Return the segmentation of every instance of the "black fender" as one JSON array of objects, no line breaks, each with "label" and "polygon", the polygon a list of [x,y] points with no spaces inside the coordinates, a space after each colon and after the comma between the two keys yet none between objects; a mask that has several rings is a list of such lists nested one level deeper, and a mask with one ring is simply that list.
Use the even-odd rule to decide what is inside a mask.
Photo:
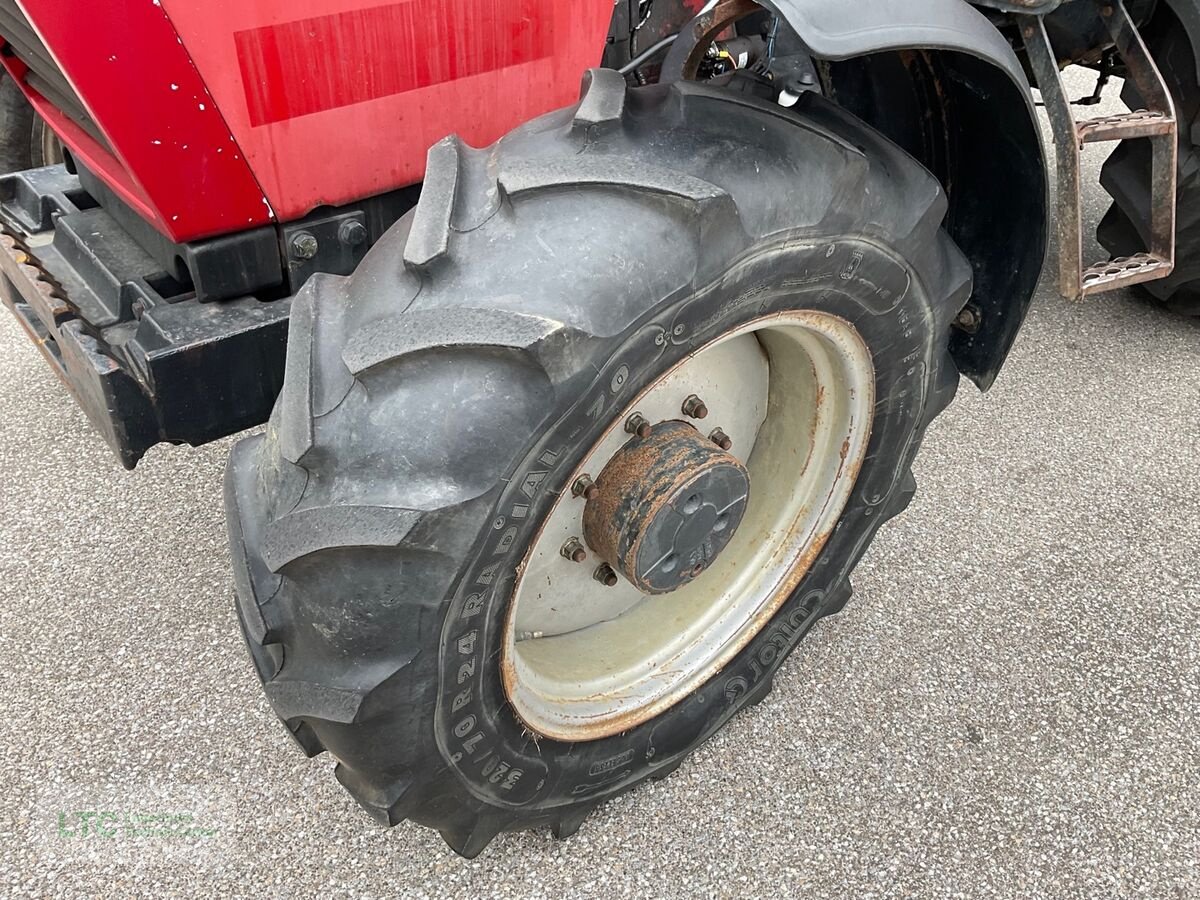
[{"label": "black fender", "polygon": [[822,59],[841,60],[887,50],[922,49],[964,52],[989,61],[1008,72],[1019,85],[1026,87],[1028,83],[1020,63],[1006,40],[985,16],[963,0],[874,0],[868,3],[848,3],[843,0],[769,0],[765,5],[770,6],[790,24],[814,56]]},{"label": "black fender", "polygon": [[[964,0],[873,0],[867,3],[838,0],[762,0],[789,25],[822,68],[835,100],[874,125],[927,165],[942,181],[951,204],[945,225],[975,269],[975,289],[966,328],[957,331],[950,347],[961,372],[985,390],[994,381],[1021,327],[1047,257],[1049,227],[1049,186],[1045,150],[1027,75],[1009,43],[990,20]],[[1197,0],[1174,0],[1195,7]]]}]

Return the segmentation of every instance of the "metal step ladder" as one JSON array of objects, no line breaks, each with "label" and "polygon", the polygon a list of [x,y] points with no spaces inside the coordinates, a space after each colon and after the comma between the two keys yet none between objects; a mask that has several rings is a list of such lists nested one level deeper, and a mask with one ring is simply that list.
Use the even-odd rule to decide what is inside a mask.
[{"label": "metal step ladder", "polygon": [[[1042,16],[1026,16],[1021,23],[1022,36],[1048,114],[1057,148],[1058,198],[1058,225],[1060,241],[1059,291],[1071,300],[1168,277],[1175,267],[1178,125],[1172,97],[1133,20],[1121,0],[1094,0],[1128,74],[1147,107],[1130,113],[1083,121],[1076,121]],[[1087,144],[1119,141],[1147,137],[1153,145],[1151,188],[1150,245],[1146,252],[1089,265],[1083,260],[1082,151]]]}]

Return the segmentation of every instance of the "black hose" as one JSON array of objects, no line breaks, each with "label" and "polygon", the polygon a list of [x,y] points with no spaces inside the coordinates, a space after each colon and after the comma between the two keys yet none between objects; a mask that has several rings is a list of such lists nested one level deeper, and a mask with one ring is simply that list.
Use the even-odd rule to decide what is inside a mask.
[{"label": "black hose", "polygon": [[627,75],[639,68],[656,55],[673,44],[678,38],[680,34],[676,33],[659,41],[644,51],[618,70],[622,75]]}]

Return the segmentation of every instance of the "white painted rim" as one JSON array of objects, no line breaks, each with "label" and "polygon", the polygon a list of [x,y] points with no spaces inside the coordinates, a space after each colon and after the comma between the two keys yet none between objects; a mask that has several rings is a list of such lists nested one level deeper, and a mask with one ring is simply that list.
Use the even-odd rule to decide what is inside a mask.
[{"label": "white painted rim", "polygon": [[[569,562],[559,551],[572,536],[583,540],[582,518],[585,501],[565,491],[550,512],[519,571],[505,627],[501,668],[507,696],[522,722],[537,735],[564,741],[595,740],[625,731],[676,705],[724,667],[772,618],[808,570],[843,513],[866,453],[874,411],[874,370],[870,350],[850,323],[826,313],[794,310],[755,320],[694,352],[644,391],[597,442],[567,485],[584,472],[595,476],[629,437],[623,430],[625,418],[636,409],[652,422],[687,420],[705,434],[720,426],[733,439],[732,453],[746,465],[751,477],[750,499],[742,522],[726,549],[703,575],[673,593],[648,597],[623,580],[609,589],[591,577],[600,560],[589,548],[585,563]],[[710,410],[704,421],[688,420],[680,409],[690,394],[700,395]]]}]

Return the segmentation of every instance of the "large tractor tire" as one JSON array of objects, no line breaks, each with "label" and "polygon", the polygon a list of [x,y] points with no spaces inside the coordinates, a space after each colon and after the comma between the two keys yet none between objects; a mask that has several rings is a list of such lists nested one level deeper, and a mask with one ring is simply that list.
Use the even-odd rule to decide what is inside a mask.
[{"label": "large tractor tire", "polygon": [[265,434],[238,443],[228,469],[226,493],[242,620],[254,663],[275,711],[308,754],[333,753],[338,780],[384,825],[410,819],[439,830],[455,852],[474,857],[498,832],[546,826],[563,838],[598,804],[649,778],[662,778],[740,710],[768,694],[776,668],[819,619],[845,606],[851,572],[881,524],[904,509],[915,492],[910,468],[928,423],[953,399],[959,377],[947,349],[951,326],[971,292],[972,269],[940,227],[947,204],[938,182],[912,158],[859,120],[813,94],[789,110],[717,87],[687,84],[630,89],[614,71],[589,73],[580,105],[536,120],[482,151],[449,139],[433,147],[420,205],[377,245],[351,278],[315,278],[294,301],[284,389]]},{"label": "large tractor tire", "polygon": [[[1161,4],[1153,19],[1143,30],[1143,36],[1173,96],[1180,128],[1178,167],[1176,269],[1170,277],[1141,286],[1153,298],[1175,312],[1200,317],[1200,146],[1200,83],[1197,79],[1196,57],[1189,36],[1166,4]],[[1098,241],[1115,257],[1143,252],[1150,243],[1150,192],[1152,147],[1147,139],[1122,141],[1102,168],[1101,183],[1115,201],[1098,228]],[[1126,81],[1121,98],[1131,110],[1144,105],[1132,82]]]}]

